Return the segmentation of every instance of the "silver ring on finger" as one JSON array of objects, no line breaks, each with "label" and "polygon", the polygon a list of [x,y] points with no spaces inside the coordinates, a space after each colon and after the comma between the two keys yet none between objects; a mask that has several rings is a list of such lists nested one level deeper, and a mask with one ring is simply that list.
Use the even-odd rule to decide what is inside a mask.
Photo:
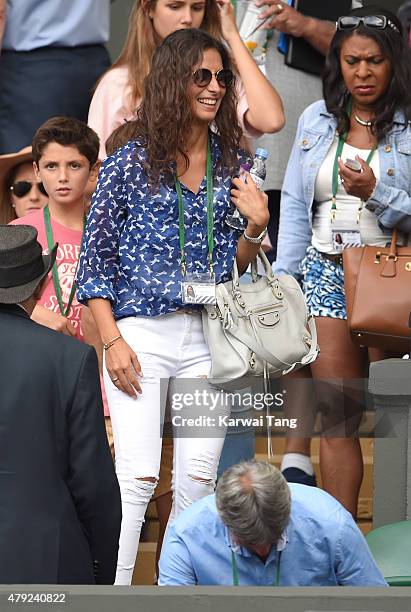
[{"label": "silver ring on finger", "polygon": [[280,13],[284,10],[284,9],[283,5],[278,3],[276,6],[277,10],[278,15]]},{"label": "silver ring on finger", "polygon": [[117,378],[112,379],[113,384],[114,383],[118,381],[119,380],[118,376]]}]

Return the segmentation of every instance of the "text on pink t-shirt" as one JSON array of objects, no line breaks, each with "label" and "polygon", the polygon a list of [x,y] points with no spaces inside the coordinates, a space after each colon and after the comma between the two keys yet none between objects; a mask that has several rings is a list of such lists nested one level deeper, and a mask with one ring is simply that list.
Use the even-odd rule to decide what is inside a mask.
[{"label": "text on pink t-shirt", "polygon": [[[82,231],[70,229],[51,219],[51,223],[54,243],[58,242],[56,261],[62,297],[64,308],[66,308],[74,280],[77,268],[77,264],[80,252],[82,236]],[[30,225],[36,228],[38,233],[38,240],[45,252],[48,248],[48,246],[43,214],[43,210],[38,210],[31,213],[12,222],[13,225]],[[47,309],[59,314],[61,314],[51,273],[39,304]],[[77,300],[75,294],[67,317],[76,329],[76,336],[79,340],[83,340],[83,335],[80,324],[81,318],[81,305]]]}]

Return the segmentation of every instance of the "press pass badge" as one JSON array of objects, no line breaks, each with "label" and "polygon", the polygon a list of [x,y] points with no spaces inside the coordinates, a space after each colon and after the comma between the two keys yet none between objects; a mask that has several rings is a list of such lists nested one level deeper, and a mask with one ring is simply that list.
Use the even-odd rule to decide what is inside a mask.
[{"label": "press pass badge", "polygon": [[357,247],[361,246],[361,236],[359,230],[353,230],[333,228],[332,231],[332,245],[335,252],[340,253],[345,249],[351,247]]},{"label": "press pass badge", "polygon": [[216,304],[216,289],[215,276],[208,273],[203,274],[197,273],[193,273],[184,275],[184,279],[181,283],[183,304]]}]

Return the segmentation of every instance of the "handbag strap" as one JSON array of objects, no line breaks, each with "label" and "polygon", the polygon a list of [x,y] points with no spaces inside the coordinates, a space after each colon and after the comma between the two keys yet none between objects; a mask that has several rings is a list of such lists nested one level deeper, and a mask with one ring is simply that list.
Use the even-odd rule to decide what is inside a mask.
[{"label": "handbag strap", "polygon": [[[269,460],[273,457],[272,436],[270,422],[271,411],[270,410],[270,403],[266,402],[267,430],[267,455]],[[263,382],[264,398],[267,398],[271,393],[271,385],[269,369],[268,365],[266,361],[264,361],[263,376]]]},{"label": "handbag strap", "polygon": [[392,233],[391,241],[389,249],[389,253],[386,258],[386,262],[381,270],[380,276],[386,278],[391,278],[396,276],[396,265],[398,254],[398,233],[397,228],[393,228]]},{"label": "handbag strap", "polygon": [[[228,329],[231,327],[238,327],[238,317],[231,294],[227,289],[224,283],[220,283],[222,284],[217,285],[216,295],[217,305],[223,319],[223,328]],[[233,292],[235,289],[233,286]]]},{"label": "handbag strap", "polygon": [[[256,267],[257,269],[256,262],[258,257],[262,261],[264,268],[265,276],[269,278],[270,280],[274,280],[274,278],[271,265],[266,256],[263,249],[260,248],[255,258],[251,263],[252,275],[256,273]],[[232,275],[234,284],[239,284],[239,274],[236,259],[234,259],[233,271]]]},{"label": "handbag strap", "polygon": [[[400,231],[399,233],[396,227],[392,229],[392,231],[390,247],[389,255],[394,257],[398,254],[398,250],[399,244],[398,245]],[[404,245],[402,246],[407,246],[407,245],[409,238],[409,233],[407,232],[401,232],[401,234],[404,238]]]},{"label": "handbag strap", "polygon": [[389,254],[390,259],[391,257],[395,258],[397,256],[398,242],[398,233],[397,228],[393,228],[390,247]]}]

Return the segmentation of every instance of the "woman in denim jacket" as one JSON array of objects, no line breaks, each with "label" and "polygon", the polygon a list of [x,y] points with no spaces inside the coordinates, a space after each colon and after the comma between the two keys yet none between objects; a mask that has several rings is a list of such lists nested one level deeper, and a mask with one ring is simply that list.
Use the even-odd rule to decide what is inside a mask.
[{"label": "woman in denim jacket", "polygon": [[[363,244],[386,245],[394,226],[403,232],[411,232],[411,96],[409,85],[411,78],[411,62],[399,20],[388,10],[368,6],[351,12],[338,20],[336,32],[332,41],[323,80],[324,100],[314,103],[301,116],[282,191],[278,257],[274,267],[276,273],[289,273],[302,280],[310,312],[316,317],[321,356],[310,368],[314,379],[337,379],[341,381],[362,378],[368,357],[365,350],[353,344],[347,327],[341,250],[346,246]],[[320,400],[324,435],[321,440],[320,464],[324,488],[355,515],[363,471],[361,451],[357,434],[362,415],[360,391],[355,391],[351,383],[350,400],[345,393],[344,403],[335,387],[323,391]]]}]

